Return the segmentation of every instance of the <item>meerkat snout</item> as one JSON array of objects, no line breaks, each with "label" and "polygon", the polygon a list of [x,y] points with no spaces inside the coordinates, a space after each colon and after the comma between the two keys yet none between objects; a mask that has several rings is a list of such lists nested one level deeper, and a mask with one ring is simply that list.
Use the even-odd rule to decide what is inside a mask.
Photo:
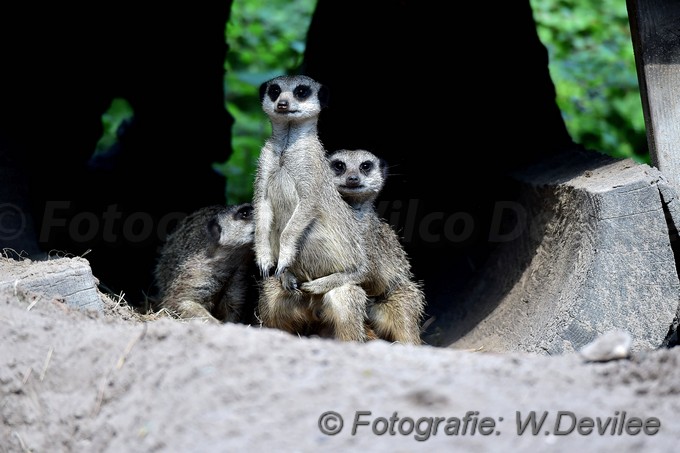
[{"label": "meerkat snout", "polygon": [[359,186],[360,180],[358,176],[359,175],[351,174],[353,175],[349,175],[346,180],[346,185],[353,187]]}]

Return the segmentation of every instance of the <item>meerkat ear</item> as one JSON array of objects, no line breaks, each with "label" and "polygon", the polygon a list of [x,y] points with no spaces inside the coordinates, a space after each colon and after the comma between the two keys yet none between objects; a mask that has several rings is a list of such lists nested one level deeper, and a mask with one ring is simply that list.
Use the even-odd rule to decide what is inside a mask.
[{"label": "meerkat ear", "polygon": [[267,89],[268,81],[262,83],[259,88],[259,94],[260,102],[263,102],[266,92]]},{"label": "meerkat ear", "polygon": [[207,232],[210,238],[211,238],[218,243],[221,235],[222,229],[217,218],[213,216],[210,220],[207,225]]},{"label": "meerkat ear", "polygon": [[325,85],[321,85],[319,89],[317,94],[321,108],[324,108],[328,106],[330,94],[329,89]]},{"label": "meerkat ear", "polygon": [[382,158],[378,158],[378,165],[383,177],[383,180],[386,180],[388,176],[388,166],[386,161]]}]

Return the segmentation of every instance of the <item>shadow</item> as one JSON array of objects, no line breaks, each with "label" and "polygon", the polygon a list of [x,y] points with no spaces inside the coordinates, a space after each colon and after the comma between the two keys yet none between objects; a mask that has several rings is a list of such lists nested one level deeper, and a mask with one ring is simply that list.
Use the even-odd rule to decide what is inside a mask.
[{"label": "shadow", "polygon": [[[499,208],[520,199],[520,186],[513,177],[513,171],[577,146],[569,136],[555,101],[555,91],[549,74],[547,51],[538,38],[529,2],[501,3],[490,9],[483,5],[457,5],[455,13],[444,11],[444,6],[411,1],[379,1],[373,9],[355,0],[341,3],[319,0],[309,30],[303,71],[330,88],[329,108],[322,113],[319,124],[320,138],[328,150],[364,148],[387,160],[390,176],[377,204],[383,216],[401,236],[416,278],[424,283],[428,317],[436,317],[430,328],[438,328],[448,314],[458,317],[470,308],[462,298],[504,245],[489,239],[499,219],[495,217]],[[480,27],[472,30],[455,25],[471,20],[480,22]],[[499,300],[505,289],[499,289],[492,299]],[[455,337],[456,333],[437,343],[443,344]]]},{"label": "shadow", "polygon": [[[33,258],[53,252],[87,257],[96,276],[116,294],[124,293],[132,304],[143,301],[153,282],[151,273],[158,249],[172,221],[200,207],[225,202],[225,179],[211,168],[214,162],[223,162],[230,155],[232,119],[224,107],[223,79],[226,48],[223,29],[229,16],[230,0],[207,7],[172,6],[141,8],[135,3],[125,0],[114,5],[100,2],[86,5],[42,4],[38,7],[17,2],[7,3],[0,7],[0,60],[4,69],[0,97],[0,166],[11,160],[16,175],[23,174],[27,203],[16,201],[28,226],[12,243],[30,251]],[[120,133],[119,142],[97,161],[91,160],[102,131],[101,116],[115,96],[126,99],[134,108],[134,120]],[[14,184],[8,179],[2,180],[3,185]]]}]

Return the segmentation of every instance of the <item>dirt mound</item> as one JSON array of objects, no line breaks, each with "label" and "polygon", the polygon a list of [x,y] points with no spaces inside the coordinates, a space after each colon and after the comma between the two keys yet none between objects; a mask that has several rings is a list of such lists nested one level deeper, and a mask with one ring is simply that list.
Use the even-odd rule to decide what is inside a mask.
[{"label": "dirt mound", "polygon": [[680,428],[674,421],[680,408],[676,395],[680,392],[680,349],[636,353],[629,359],[600,363],[586,363],[577,353],[551,357],[525,354],[497,354],[422,346],[407,346],[377,341],[361,344],[300,337],[261,327],[229,324],[218,326],[176,320],[165,316],[144,317],[131,312],[122,302],[107,298],[104,312],[77,311],[58,301],[7,289],[0,291],[0,416],[0,452],[89,451],[285,451],[449,451],[453,444],[474,451],[497,451],[501,448],[564,451],[586,448],[590,451],[668,451],[675,448]]}]

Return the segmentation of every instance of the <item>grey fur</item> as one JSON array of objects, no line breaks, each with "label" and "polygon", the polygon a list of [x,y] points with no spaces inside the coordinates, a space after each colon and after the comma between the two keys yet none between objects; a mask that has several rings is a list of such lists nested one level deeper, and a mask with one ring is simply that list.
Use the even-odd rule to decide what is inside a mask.
[{"label": "grey fur", "polygon": [[356,216],[364,226],[364,231],[369,269],[368,275],[362,286],[371,300],[368,309],[368,323],[378,337],[390,341],[411,344],[421,344],[420,328],[426,304],[420,282],[415,281],[407,255],[397,234],[387,222],[379,218],[374,206],[375,200],[384,186],[387,175],[385,162],[367,150],[338,150],[329,155],[328,159],[335,176],[334,183],[346,202],[354,208]]},{"label": "grey fur", "polygon": [[156,309],[165,308],[183,318],[200,318],[210,322],[249,322],[251,317],[246,311],[249,304],[248,299],[255,297],[250,289],[254,283],[254,254],[253,245],[255,224],[252,204],[247,203],[233,206],[208,206],[191,213],[181,221],[162,246],[154,273],[158,294]]},{"label": "grey fur", "polygon": [[365,341],[366,294],[359,284],[364,278],[367,266],[361,227],[350,206],[344,202],[335,187],[324,148],[317,135],[318,117],[325,104],[326,88],[307,76],[279,76],[261,85],[262,108],[272,123],[272,134],[261,150],[254,187],[256,263],[265,277],[259,300],[259,314],[264,326],[277,328],[296,334],[308,332],[311,326],[319,322],[332,329],[334,337],[342,340]]}]

